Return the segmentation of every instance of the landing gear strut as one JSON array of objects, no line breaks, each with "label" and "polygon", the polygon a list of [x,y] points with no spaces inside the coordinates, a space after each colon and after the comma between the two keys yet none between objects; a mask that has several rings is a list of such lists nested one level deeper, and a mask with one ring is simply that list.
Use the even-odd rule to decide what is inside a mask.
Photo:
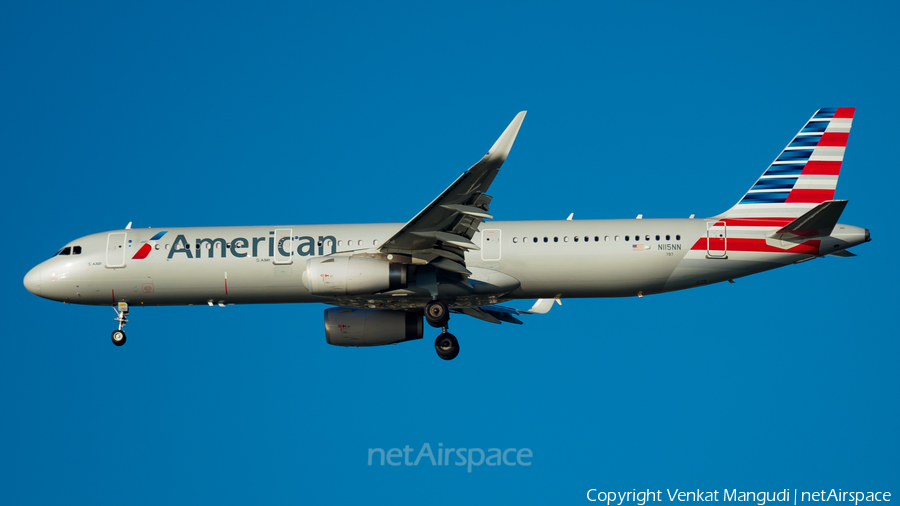
[{"label": "landing gear strut", "polygon": [[114,320],[119,322],[118,329],[113,331],[111,335],[111,339],[114,345],[121,346],[126,343],[126,336],[123,330],[127,322],[128,310],[128,304],[124,302],[119,302],[118,307],[113,309],[116,311],[117,316]]},{"label": "landing gear strut", "polygon": [[445,360],[453,360],[459,353],[459,345],[458,341],[454,335],[448,332],[449,308],[445,302],[438,300],[432,300],[425,305],[425,319],[431,327],[442,328],[442,333],[435,339],[435,349],[439,357]]}]

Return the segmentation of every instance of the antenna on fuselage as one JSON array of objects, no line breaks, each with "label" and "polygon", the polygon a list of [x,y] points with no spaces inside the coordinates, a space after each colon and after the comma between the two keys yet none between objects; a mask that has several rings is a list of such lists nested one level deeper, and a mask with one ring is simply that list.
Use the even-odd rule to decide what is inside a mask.
[{"label": "antenna on fuselage", "polygon": [[130,223],[129,221],[125,228],[127,230],[132,228],[132,223],[134,223],[130,221]]}]

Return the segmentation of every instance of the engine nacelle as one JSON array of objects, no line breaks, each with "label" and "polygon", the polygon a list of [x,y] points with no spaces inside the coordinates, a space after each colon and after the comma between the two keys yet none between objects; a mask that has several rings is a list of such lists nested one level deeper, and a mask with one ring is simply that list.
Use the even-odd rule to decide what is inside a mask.
[{"label": "engine nacelle", "polygon": [[407,272],[406,265],[392,263],[382,260],[364,257],[335,256],[314,258],[307,261],[307,268],[304,274],[304,282],[312,295],[348,295],[374,293],[407,287]]},{"label": "engine nacelle", "polygon": [[338,307],[326,309],[324,314],[327,344],[339,346],[375,346],[393,344],[405,341],[423,339],[423,319],[421,313],[392,310],[359,309]]}]

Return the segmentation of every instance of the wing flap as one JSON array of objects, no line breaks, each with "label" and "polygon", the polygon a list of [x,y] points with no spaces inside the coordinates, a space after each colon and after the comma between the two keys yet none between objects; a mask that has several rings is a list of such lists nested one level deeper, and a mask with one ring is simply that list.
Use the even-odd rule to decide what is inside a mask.
[{"label": "wing flap", "polygon": [[492,305],[476,307],[456,307],[451,309],[452,312],[463,314],[486,321],[493,323],[497,323],[506,322],[520,325],[524,322],[514,317],[519,315],[540,314],[546,314],[552,307],[554,302],[561,304],[560,299],[538,299],[530,310],[524,310],[502,306]]},{"label": "wing flap", "polygon": [[453,260],[441,257],[436,259],[431,262],[433,266],[443,270],[460,274],[471,276],[472,274],[464,265]]}]

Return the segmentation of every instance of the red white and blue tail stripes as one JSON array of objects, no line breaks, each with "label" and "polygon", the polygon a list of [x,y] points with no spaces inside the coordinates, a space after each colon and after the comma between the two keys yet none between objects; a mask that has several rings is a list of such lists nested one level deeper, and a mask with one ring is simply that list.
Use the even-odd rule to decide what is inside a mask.
[{"label": "red white and blue tail stripes", "polygon": [[833,199],[855,108],[824,108],[817,111],[791,141],[738,203],[718,218],[781,217],[798,217],[822,202]]}]

